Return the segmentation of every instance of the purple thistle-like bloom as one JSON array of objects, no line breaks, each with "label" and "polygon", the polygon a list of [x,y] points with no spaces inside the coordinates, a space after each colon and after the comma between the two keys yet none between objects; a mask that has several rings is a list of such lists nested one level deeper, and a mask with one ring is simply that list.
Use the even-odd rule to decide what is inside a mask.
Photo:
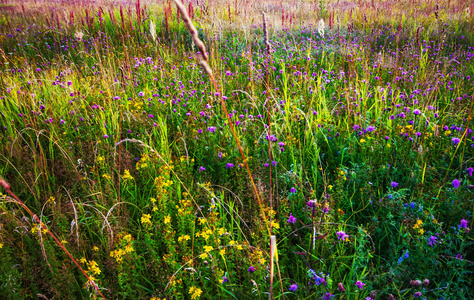
[{"label": "purple thistle-like bloom", "polygon": [[460,186],[460,181],[458,179],[454,179],[452,182],[452,184],[455,190],[456,189]]},{"label": "purple thistle-like bloom", "polygon": [[362,288],[366,285],[360,281],[358,281],[354,284],[360,289],[364,289]]},{"label": "purple thistle-like bloom", "polygon": [[422,114],[420,113],[422,112],[418,109],[416,109],[412,112],[416,115]]},{"label": "purple thistle-like bloom", "polygon": [[207,170],[202,166],[200,166],[199,171],[200,172]]},{"label": "purple thistle-like bloom", "polygon": [[323,300],[330,300],[336,296],[332,294],[327,292],[323,297]]},{"label": "purple thistle-like bloom", "polygon": [[337,234],[337,238],[340,240],[344,241],[345,239],[349,237],[349,235],[347,235],[344,231],[340,231],[335,234]]},{"label": "purple thistle-like bloom", "polygon": [[431,236],[432,237],[428,238],[428,242],[429,246],[433,247],[437,242],[438,238],[435,236],[431,235]]},{"label": "purple thistle-like bloom", "polygon": [[452,138],[453,145],[454,145],[458,144],[461,140],[459,138],[455,137]]},{"label": "purple thistle-like bloom", "polygon": [[291,212],[289,218],[287,222],[293,224],[295,223],[297,219],[292,215],[292,214]]},{"label": "purple thistle-like bloom", "polygon": [[293,292],[295,292],[298,288],[298,287],[297,283],[290,285],[289,290]]},{"label": "purple thistle-like bloom", "polygon": [[464,219],[462,219],[460,224],[460,228],[462,228],[466,229],[467,227],[468,221]]},{"label": "purple thistle-like bloom", "polygon": [[396,188],[399,184],[400,183],[395,182],[391,182],[391,184],[392,188]]},{"label": "purple thistle-like bloom", "polygon": [[255,272],[255,268],[252,266],[251,265],[248,269],[248,272],[252,273]]},{"label": "purple thistle-like bloom", "polygon": [[211,133],[214,133],[216,129],[216,127],[211,126],[210,128],[209,126],[207,130]]},{"label": "purple thistle-like bloom", "polygon": [[109,138],[109,136],[107,135],[102,136],[105,138]]},{"label": "purple thistle-like bloom", "polygon": [[142,91],[141,90],[138,94],[138,96],[143,97],[144,96],[144,92]]},{"label": "purple thistle-like bloom", "polygon": [[293,186],[290,190],[290,193],[296,193],[296,190]]},{"label": "purple thistle-like bloom", "polygon": [[227,169],[233,168],[234,166],[235,165],[231,163],[227,163],[226,166]]},{"label": "purple thistle-like bloom", "polygon": [[465,170],[468,171],[469,175],[472,176],[473,176],[474,168],[472,167],[470,167]]}]

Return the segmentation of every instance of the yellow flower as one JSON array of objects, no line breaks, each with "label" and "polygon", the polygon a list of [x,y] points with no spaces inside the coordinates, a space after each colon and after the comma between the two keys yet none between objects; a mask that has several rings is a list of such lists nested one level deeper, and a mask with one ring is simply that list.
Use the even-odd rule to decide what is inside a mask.
[{"label": "yellow flower", "polygon": [[366,141],[366,140],[362,138],[361,140],[360,138],[360,143],[365,143]]},{"label": "yellow flower", "polygon": [[103,174],[102,177],[105,179],[111,179],[111,176],[107,174]]},{"label": "yellow flower", "polygon": [[3,243],[0,243],[0,249],[3,248]]},{"label": "yellow flower", "polygon": [[422,228],[419,230],[419,234],[423,235],[424,233],[424,229]]},{"label": "yellow flower", "polygon": [[180,236],[178,239],[179,242],[185,242],[189,240],[190,238],[190,236],[188,235],[182,235],[184,236]]},{"label": "yellow flower", "polygon": [[156,201],[156,199],[154,198],[152,198],[150,199],[151,203],[155,203]]},{"label": "yellow flower", "polygon": [[132,238],[131,234],[128,234],[124,236],[123,238],[126,242],[130,243],[128,242],[131,242]]},{"label": "yellow flower", "polygon": [[274,229],[279,229],[280,228],[279,223],[273,221],[272,220],[271,225]]},{"label": "yellow flower", "polygon": [[332,190],[333,188],[333,186],[332,185],[328,185],[329,190]]},{"label": "yellow flower", "polygon": [[218,235],[223,235],[225,233],[225,229],[224,228],[220,228],[218,231]]},{"label": "yellow flower", "polygon": [[95,252],[99,251],[99,248],[96,246],[94,246],[93,248],[93,252],[94,250]]},{"label": "yellow flower", "polygon": [[158,210],[158,209],[155,205],[152,210],[154,212]]},{"label": "yellow flower", "polygon": [[166,224],[170,223],[171,219],[171,216],[169,215],[164,218],[164,223]]},{"label": "yellow flower", "polygon": [[124,172],[124,173],[122,177],[124,180],[130,179],[134,179],[130,174],[129,170],[127,168]]},{"label": "yellow flower", "polygon": [[222,248],[219,252],[220,255],[223,256],[225,255],[225,248]]},{"label": "yellow flower", "polygon": [[206,245],[205,247],[204,245],[204,251],[207,253],[213,250],[213,247],[211,246]]},{"label": "yellow flower", "polygon": [[199,218],[198,220],[201,226],[202,225],[205,223],[206,223],[206,219],[204,218]]},{"label": "yellow flower", "polygon": [[61,239],[61,244],[67,244],[67,241],[63,239],[62,241]]},{"label": "yellow flower", "polygon": [[79,260],[79,262],[84,264],[85,263],[88,261],[83,257]]},{"label": "yellow flower", "polygon": [[149,214],[142,214],[141,220],[142,224],[147,225],[152,225],[152,223],[150,219],[151,219],[151,215]]},{"label": "yellow flower", "polygon": [[203,293],[201,289],[199,288],[191,287],[189,290],[189,295],[191,295],[191,299],[194,300],[200,298],[200,297],[202,294]]},{"label": "yellow flower", "polygon": [[125,246],[124,251],[127,253],[133,252],[133,248],[131,244],[129,244]]},{"label": "yellow flower", "polygon": [[96,275],[99,275],[101,272],[100,268],[99,268],[97,263],[93,260],[88,263],[89,265],[89,271]]},{"label": "yellow flower", "polygon": [[206,259],[208,256],[208,254],[206,253],[204,253],[200,255],[201,260],[202,259]]}]

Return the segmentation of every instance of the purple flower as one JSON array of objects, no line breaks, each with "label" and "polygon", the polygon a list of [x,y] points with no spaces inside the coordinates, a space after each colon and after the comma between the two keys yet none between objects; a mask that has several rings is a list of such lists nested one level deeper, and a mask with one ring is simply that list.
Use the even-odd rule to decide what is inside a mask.
[{"label": "purple flower", "polygon": [[438,238],[435,236],[431,235],[431,236],[432,237],[428,238],[428,242],[429,246],[433,247],[437,242]]},{"label": "purple flower", "polygon": [[340,240],[344,241],[345,239],[349,237],[349,235],[347,235],[344,231],[340,231],[335,234],[337,234],[337,238]]},{"label": "purple flower", "polygon": [[422,296],[422,293],[421,292],[417,292],[414,294],[414,298],[417,298]]},{"label": "purple flower", "polygon": [[452,184],[455,190],[456,189],[460,186],[460,181],[458,179],[454,179],[452,182]]},{"label": "purple flower", "polygon": [[396,188],[399,184],[400,183],[395,182],[391,182],[391,184],[392,188]]},{"label": "purple flower", "polygon": [[199,171],[200,172],[207,170],[202,166],[200,166]]},{"label": "purple flower", "polygon": [[338,283],[338,289],[337,287],[338,291],[343,292],[345,291],[345,289],[342,283]]},{"label": "purple flower", "polygon": [[275,166],[276,166],[277,162],[278,161],[272,161],[272,165]]},{"label": "purple flower", "polygon": [[422,112],[418,109],[416,109],[412,112],[416,115],[418,115]]},{"label": "purple flower", "polygon": [[107,135],[103,135],[104,138],[109,138],[109,136]]},{"label": "purple flower", "polygon": [[289,218],[287,222],[293,224],[295,223],[297,219],[292,215],[292,214],[291,212]]},{"label": "purple flower", "polygon": [[209,126],[207,130],[211,133],[214,133],[216,129],[216,127],[211,126],[210,128]]},{"label": "purple flower", "polygon": [[461,140],[459,138],[455,137],[452,138],[453,145],[454,145],[458,144]]},{"label": "purple flower", "polygon": [[222,279],[222,283],[228,282],[228,278],[225,276],[223,276]]},{"label": "purple flower", "polygon": [[227,163],[226,166],[227,169],[233,168],[234,166],[235,165],[231,163]]},{"label": "purple flower", "polygon": [[336,296],[332,294],[327,292],[323,297],[323,300],[330,300]]},{"label": "purple flower", "polygon": [[290,193],[296,193],[296,190],[293,186],[290,190]]},{"label": "purple flower", "polygon": [[295,292],[298,288],[298,287],[297,283],[290,285],[289,290],[293,292]]},{"label": "purple flower", "polygon": [[474,168],[472,167],[470,167],[465,170],[468,171],[469,175],[472,176],[473,176]]},{"label": "purple flower", "polygon": [[255,272],[255,268],[252,266],[251,265],[248,269],[248,272],[252,273]]},{"label": "purple flower", "polygon": [[150,118],[154,118],[153,114],[149,114],[148,117]]},{"label": "purple flower", "polygon": [[466,229],[467,227],[468,221],[464,219],[462,219],[460,224],[460,228],[462,228]]},{"label": "purple flower", "polygon": [[144,92],[142,91],[141,90],[138,94],[139,97],[143,97],[144,96]]},{"label": "purple flower", "polygon": [[360,281],[358,281],[354,284],[360,289],[363,289],[363,285],[364,286],[366,285]]}]

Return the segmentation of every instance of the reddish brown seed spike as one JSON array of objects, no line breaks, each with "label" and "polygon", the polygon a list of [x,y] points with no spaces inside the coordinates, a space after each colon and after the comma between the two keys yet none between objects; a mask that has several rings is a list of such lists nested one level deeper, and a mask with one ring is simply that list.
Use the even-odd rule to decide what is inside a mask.
[{"label": "reddish brown seed spike", "polygon": [[10,186],[4,179],[0,177],[0,185],[3,189],[7,190],[10,190]]}]

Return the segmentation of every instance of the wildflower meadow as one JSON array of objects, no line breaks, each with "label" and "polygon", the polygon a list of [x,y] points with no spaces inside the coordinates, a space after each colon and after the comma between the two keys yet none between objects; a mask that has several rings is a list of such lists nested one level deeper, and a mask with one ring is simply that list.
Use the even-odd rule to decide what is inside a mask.
[{"label": "wildflower meadow", "polygon": [[262,0],[0,0],[0,299],[323,299],[327,300],[426,299],[474,299],[474,131],[474,2],[467,0],[286,0],[282,1]]}]

